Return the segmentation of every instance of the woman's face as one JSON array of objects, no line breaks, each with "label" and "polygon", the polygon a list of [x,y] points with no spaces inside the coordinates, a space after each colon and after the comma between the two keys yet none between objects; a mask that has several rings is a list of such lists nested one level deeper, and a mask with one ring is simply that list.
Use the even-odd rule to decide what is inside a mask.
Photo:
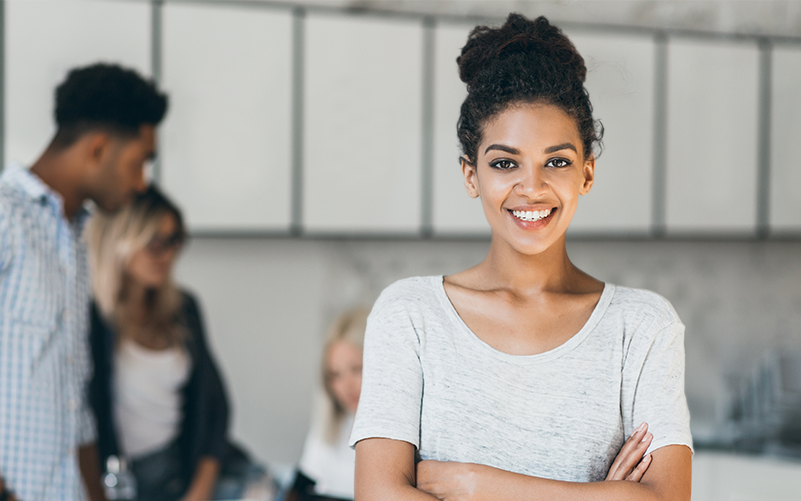
[{"label": "woman's face", "polygon": [[165,214],[162,219],[155,235],[148,244],[133,255],[126,270],[129,278],[141,286],[148,288],[158,288],[166,282],[170,276],[177,253],[183,241],[182,236],[178,230],[177,222],[173,214]]},{"label": "woman's face", "polygon": [[545,104],[526,104],[511,107],[495,117],[485,126],[482,140],[478,148],[475,167],[462,162],[465,185],[471,197],[481,197],[484,213],[493,231],[493,239],[500,239],[521,253],[532,255],[544,251],[563,238],[576,209],[579,195],[588,193],[592,185],[594,173],[594,159],[585,160],[582,143],[575,121],[558,107]]},{"label": "woman's face", "polygon": [[332,393],[341,407],[351,413],[355,413],[358,405],[361,388],[362,376],[362,350],[347,341],[341,340],[331,345],[326,356],[326,381]]}]

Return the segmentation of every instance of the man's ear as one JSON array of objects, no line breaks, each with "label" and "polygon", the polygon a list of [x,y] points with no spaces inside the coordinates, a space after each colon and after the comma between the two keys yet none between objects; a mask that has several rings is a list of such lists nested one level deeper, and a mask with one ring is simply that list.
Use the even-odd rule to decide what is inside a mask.
[{"label": "man's ear", "polygon": [[472,198],[478,198],[479,194],[476,166],[472,165],[464,155],[460,159],[462,171],[464,179],[464,184],[468,195]]},{"label": "man's ear", "polygon": [[595,162],[595,157],[593,156],[584,162],[583,172],[584,180],[579,192],[581,195],[585,195],[589,193],[593,184],[594,180]]},{"label": "man's ear", "polygon": [[89,132],[81,139],[84,158],[87,164],[96,165],[100,165],[104,163],[105,158],[110,152],[112,140],[110,134],[106,132],[96,131],[98,132]]}]

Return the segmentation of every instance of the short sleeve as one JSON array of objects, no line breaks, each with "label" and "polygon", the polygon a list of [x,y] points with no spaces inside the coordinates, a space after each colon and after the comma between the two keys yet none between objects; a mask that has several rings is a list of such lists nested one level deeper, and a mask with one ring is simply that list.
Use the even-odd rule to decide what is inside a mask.
[{"label": "short sleeve", "polygon": [[673,321],[651,333],[640,333],[632,340],[626,360],[623,373],[623,398],[622,407],[626,437],[630,435],[636,426],[643,422],[648,423],[649,430],[654,436],[649,452],[668,445],[685,445],[692,449],[692,439],[689,423],[690,418],[685,395],[685,377],[684,326],[676,316]]},{"label": "short sleeve", "polygon": [[391,286],[379,298],[368,318],[364,344],[362,388],[356,417],[349,444],[353,447],[358,441],[369,438],[386,438],[408,442],[419,448],[420,442],[420,420],[423,376],[420,359],[420,340],[413,321],[413,301],[403,296],[398,289]]}]

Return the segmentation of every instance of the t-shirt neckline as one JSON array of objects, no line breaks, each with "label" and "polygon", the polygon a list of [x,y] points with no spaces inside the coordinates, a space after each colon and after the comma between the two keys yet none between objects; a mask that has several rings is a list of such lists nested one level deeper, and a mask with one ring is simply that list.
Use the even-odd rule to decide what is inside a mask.
[{"label": "t-shirt neckline", "polygon": [[547,362],[560,357],[579,346],[590,334],[600,321],[606,312],[614,294],[615,288],[613,284],[605,283],[601,296],[587,321],[578,332],[561,345],[542,353],[530,355],[514,355],[496,349],[478,337],[466,324],[458,313],[448,297],[444,287],[444,275],[432,276],[432,285],[439,299],[444,310],[459,332],[467,341],[495,357],[512,363],[540,363]]}]

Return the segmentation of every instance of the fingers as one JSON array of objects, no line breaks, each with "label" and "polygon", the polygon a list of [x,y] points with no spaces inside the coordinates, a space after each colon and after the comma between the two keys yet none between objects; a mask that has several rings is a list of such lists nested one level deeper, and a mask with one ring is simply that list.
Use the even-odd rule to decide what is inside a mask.
[{"label": "fingers", "polygon": [[652,458],[651,454],[645,455],[640,462],[634,470],[625,480],[630,481],[639,482],[642,478],[644,474],[647,470],[651,462]]},{"label": "fingers", "polygon": [[[633,467],[631,464],[625,473],[621,473],[621,469],[625,468],[625,463],[630,462],[630,457],[632,452],[646,435],[647,429],[647,424],[643,423],[636,428],[632,434],[626,441],[613,462],[606,479],[609,480],[623,480],[628,474]],[[639,458],[636,459],[639,463]]]},{"label": "fingers", "polygon": [[639,465],[653,438],[652,434],[648,432],[648,427],[645,422],[638,427],[626,441],[614,461],[605,480],[624,480],[628,478]]}]

